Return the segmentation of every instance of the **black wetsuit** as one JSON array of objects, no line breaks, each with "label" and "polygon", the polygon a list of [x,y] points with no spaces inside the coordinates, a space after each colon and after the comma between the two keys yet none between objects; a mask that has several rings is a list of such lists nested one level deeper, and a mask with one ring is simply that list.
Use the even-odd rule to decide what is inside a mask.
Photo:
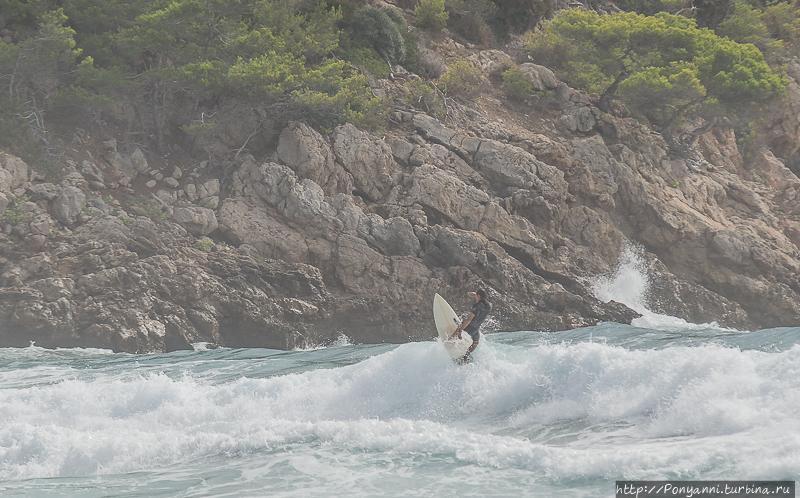
[{"label": "black wetsuit", "polygon": [[477,301],[472,307],[470,311],[474,316],[470,322],[464,330],[471,336],[474,341],[479,341],[479,330],[481,325],[488,316],[492,309],[491,303],[484,301]]}]

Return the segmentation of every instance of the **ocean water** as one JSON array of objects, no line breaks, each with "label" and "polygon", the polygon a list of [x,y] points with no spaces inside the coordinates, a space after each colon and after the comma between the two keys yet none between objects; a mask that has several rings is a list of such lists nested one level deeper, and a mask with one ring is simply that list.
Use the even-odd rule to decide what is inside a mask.
[{"label": "ocean water", "polygon": [[[614,496],[614,480],[705,479],[800,480],[800,327],[741,332],[709,324],[695,324],[647,312],[631,326],[611,323],[560,333],[529,331],[487,334],[469,366],[455,366],[435,341],[393,345],[350,345],[344,337],[336,344],[311,350],[216,349],[144,355],[117,354],[92,349],[0,349],[0,496],[139,497],[374,496]],[[646,293],[646,280],[632,262],[623,263],[616,273],[596,283],[597,296],[631,299]],[[645,283],[635,291],[637,278]]]}]

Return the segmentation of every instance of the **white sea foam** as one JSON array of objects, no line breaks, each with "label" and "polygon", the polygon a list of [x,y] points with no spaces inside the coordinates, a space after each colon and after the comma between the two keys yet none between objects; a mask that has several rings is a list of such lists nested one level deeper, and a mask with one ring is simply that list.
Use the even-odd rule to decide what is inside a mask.
[{"label": "white sea foam", "polygon": [[593,290],[596,297],[602,301],[607,302],[613,300],[624,304],[643,316],[632,320],[632,325],[643,328],[649,328],[668,331],[697,330],[713,329],[718,330],[732,330],[720,326],[715,322],[700,324],[694,324],[680,318],[653,312],[646,305],[647,296],[651,283],[649,270],[641,253],[641,249],[634,246],[628,245],[623,250],[617,268],[612,274],[598,277],[593,284]]},{"label": "white sea foam", "polygon": [[322,344],[311,344],[303,346],[300,346],[293,348],[293,351],[302,352],[315,351],[333,347],[343,347],[352,345],[350,338],[345,334],[340,332],[336,339],[331,342]]},{"label": "white sea foam", "polygon": [[514,347],[484,341],[472,365],[456,369],[436,342],[408,344],[348,366],[321,368],[260,378],[253,376],[222,383],[191,374],[144,373],[99,370],[89,377],[65,374],[61,381],[20,388],[3,387],[0,392],[0,479],[104,475],[155,469],[219,455],[238,456],[261,452],[316,452],[315,447],[345,459],[362,452],[379,455],[443,455],[463,464],[495,469],[518,469],[549,480],[723,476],[775,479],[800,476],[800,416],[800,345],[776,354],[713,346],[639,350],[588,342]]}]

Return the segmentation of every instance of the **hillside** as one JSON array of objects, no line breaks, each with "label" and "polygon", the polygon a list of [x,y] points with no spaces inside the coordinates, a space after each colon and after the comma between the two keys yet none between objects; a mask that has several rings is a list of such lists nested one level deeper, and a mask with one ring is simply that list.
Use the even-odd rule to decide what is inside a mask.
[{"label": "hillside", "polygon": [[[628,323],[639,314],[619,303],[598,301],[592,288],[598,278],[612,273],[626,250],[640,252],[651,280],[647,308],[695,322],[711,322],[744,329],[795,325],[800,307],[800,204],[800,180],[790,169],[800,145],[800,64],[779,54],[785,73],[781,94],[763,102],[768,111],[736,118],[734,114],[708,117],[709,102],[698,102],[672,125],[637,110],[637,102],[571,89],[564,69],[545,67],[517,36],[495,45],[471,42],[450,28],[421,35],[416,73],[394,63],[387,74],[360,73],[369,95],[355,114],[319,113],[321,96],[339,98],[341,87],[295,107],[286,99],[221,92],[212,98],[184,86],[165,97],[163,126],[143,126],[144,102],[100,93],[115,103],[87,121],[84,111],[59,116],[48,140],[59,159],[21,159],[19,150],[6,145],[0,168],[0,346],[87,346],[134,352],[186,349],[199,342],[230,347],[294,348],[329,343],[345,332],[354,342],[399,342],[433,338],[430,304],[435,291],[447,297],[457,310],[467,306],[466,292],[480,285],[488,289],[496,311],[488,330],[561,330],[608,321]],[[739,122],[749,116],[759,125],[745,142]],[[376,102],[388,103],[384,124],[374,123]],[[418,14],[408,7],[402,14],[412,27]],[[439,75],[423,74],[439,64],[444,68]],[[657,105],[672,106],[665,92]]]}]

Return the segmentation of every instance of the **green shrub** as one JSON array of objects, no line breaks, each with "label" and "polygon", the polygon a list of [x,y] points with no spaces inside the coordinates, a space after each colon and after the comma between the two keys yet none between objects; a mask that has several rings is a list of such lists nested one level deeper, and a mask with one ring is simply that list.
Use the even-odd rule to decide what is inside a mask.
[{"label": "green shrub", "polygon": [[27,196],[23,195],[17,198],[13,204],[9,204],[6,208],[5,212],[3,216],[3,222],[8,223],[14,225],[21,223],[26,213],[19,208],[23,203],[28,202]]},{"label": "green shrub", "polygon": [[418,64],[418,48],[416,39],[409,31],[407,23],[398,9],[387,7],[378,8],[371,7],[359,9],[354,15],[352,21],[353,39],[350,43],[359,46],[371,47],[379,56],[393,66],[399,64],[410,71],[416,72]]},{"label": "green shrub", "polygon": [[105,111],[113,109],[113,102],[111,98],[95,94],[85,88],[70,85],[70,86],[62,89],[55,93],[48,101],[48,115],[53,118],[71,121],[78,118],[88,122],[95,120]]},{"label": "green shrub", "polygon": [[464,59],[462,59],[449,66],[446,72],[439,78],[438,83],[441,90],[448,96],[457,96],[468,97],[478,90],[483,82],[480,70]]},{"label": "green shrub", "polygon": [[517,67],[511,67],[503,73],[503,89],[508,96],[512,98],[521,100],[531,95],[534,91],[533,85],[527,80],[521,70]]},{"label": "green shrub", "polygon": [[45,160],[45,145],[35,135],[28,123],[20,117],[22,112],[21,105],[15,101],[0,96],[0,146],[12,154],[21,158],[28,164],[34,166],[40,166]]},{"label": "green shrub", "polygon": [[371,76],[378,78],[388,78],[390,73],[390,69],[387,63],[377,52],[372,46],[361,45],[349,40],[344,40],[339,46],[336,52],[337,56],[346,61],[356,66]]},{"label": "green shrub", "polygon": [[[328,131],[345,122],[374,130],[381,130],[385,124],[389,106],[389,100],[373,96],[364,76],[359,74],[353,74],[344,63],[336,62],[318,71],[308,73],[309,86],[291,93],[293,101],[299,105],[305,116],[324,130]],[[335,85],[328,86],[330,82],[335,82]],[[319,85],[312,84],[319,80]]]},{"label": "green shrub", "polygon": [[769,40],[769,32],[767,27],[762,20],[762,15],[761,11],[743,2],[736,2],[732,13],[723,21],[718,26],[715,31],[719,36],[726,36],[739,43],[751,43],[757,46],[762,52],[768,50]]},{"label": "green shrub", "polygon": [[616,5],[621,9],[630,12],[636,12],[645,15],[652,15],[665,10],[664,3],[660,0],[616,0]]},{"label": "green shrub", "polygon": [[146,216],[156,223],[166,220],[167,216],[160,207],[150,200],[143,197],[126,194],[125,196],[125,200],[133,213],[142,216]]},{"label": "green shrub", "polygon": [[420,28],[438,31],[446,27],[449,14],[445,9],[445,4],[444,0],[422,0],[421,4],[415,7],[415,13],[417,16],[417,24]]},{"label": "green shrub", "polygon": [[437,52],[423,47],[419,51],[419,55],[418,74],[424,78],[431,79],[436,79],[442,76],[447,69],[445,61]]},{"label": "green shrub", "polygon": [[497,5],[491,0],[448,0],[447,3],[450,16],[448,20],[448,28],[462,36],[470,42],[484,44],[495,44],[495,36],[488,22],[494,19],[497,9]]},{"label": "green shrub", "polygon": [[512,34],[523,33],[534,28],[543,20],[552,16],[553,10],[553,0],[491,0],[496,6],[489,21],[498,37],[506,39]]},{"label": "green shrub", "polygon": [[781,41],[786,49],[797,46],[800,39],[800,4],[793,2],[779,2],[766,8],[762,16],[762,20],[766,26],[770,35],[773,39]]},{"label": "green shrub", "polygon": [[212,246],[214,245],[214,242],[210,240],[196,240],[194,244],[194,247],[199,250],[206,251]]},{"label": "green shrub", "polygon": [[527,46],[550,58],[535,58],[555,69],[558,77],[575,88],[600,94],[598,106],[602,109],[614,98],[623,99],[633,111],[646,116],[649,121],[660,126],[665,139],[671,143],[673,127],[690,113],[719,113],[723,107],[728,117],[741,112],[753,103],[764,104],[785,95],[785,82],[778,72],[769,67],[760,51],[752,44],[741,44],[706,29],[700,29],[693,19],[662,13],[651,16],[628,13],[602,15],[574,9],[563,11],[538,34],[529,38]]},{"label": "green shrub", "polygon": [[355,29],[359,36],[370,44],[378,53],[392,64],[402,64],[406,58],[406,45],[397,22],[392,18],[394,9],[390,8],[377,8],[369,7],[357,10],[353,21]]},{"label": "green shrub", "polygon": [[409,103],[416,108],[423,109],[427,111],[431,109],[434,105],[436,96],[434,90],[427,81],[420,79],[416,79],[407,82],[403,85],[408,97]]}]

